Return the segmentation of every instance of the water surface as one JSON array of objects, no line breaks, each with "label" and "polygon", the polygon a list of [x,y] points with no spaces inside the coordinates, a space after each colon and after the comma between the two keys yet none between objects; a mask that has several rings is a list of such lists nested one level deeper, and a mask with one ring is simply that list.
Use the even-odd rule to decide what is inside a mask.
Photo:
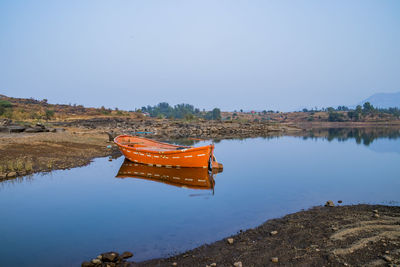
[{"label": "water surface", "polygon": [[285,137],[265,139],[225,140],[216,143],[216,156],[224,165],[224,171],[213,176],[215,183],[212,189],[193,189],[137,178],[115,178],[123,162],[123,157],[110,162],[105,158],[96,159],[89,166],[63,171],[55,171],[47,175],[37,174],[32,176],[0,183],[0,257],[4,266],[74,266],[105,251],[132,251],[135,255],[134,260],[138,261],[162,256],[166,256],[226,237],[241,230],[259,225],[266,220],[322,204],[327,200],[342,200],[344,204],[371,203],[398,205],[400,200],[400,139],[378,136],[364,144],[363,139],[351,138],[321,138]]}]

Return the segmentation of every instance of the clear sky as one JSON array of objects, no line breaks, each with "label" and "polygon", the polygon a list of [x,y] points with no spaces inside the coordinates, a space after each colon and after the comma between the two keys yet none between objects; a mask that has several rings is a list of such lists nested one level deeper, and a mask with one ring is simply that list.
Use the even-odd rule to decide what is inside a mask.
[{"label": "clear sky", "polygon": [[51,103],[75,103],[87,106],[104,106],[114,108],[131,109],[164,101],[174,104],[185,102],[207,109],[217,106],[224,110],[244,109],[269,110],[291,110],[303,107],[349,105],[356,104],[376,92],[391,92],[400,91],[400,1],[378,0],[299,1],[215,0],[164,0],[120,1],[116,0],[70,1],[32,1],[0,0],[0,94],[17,97],[47,98]]}]

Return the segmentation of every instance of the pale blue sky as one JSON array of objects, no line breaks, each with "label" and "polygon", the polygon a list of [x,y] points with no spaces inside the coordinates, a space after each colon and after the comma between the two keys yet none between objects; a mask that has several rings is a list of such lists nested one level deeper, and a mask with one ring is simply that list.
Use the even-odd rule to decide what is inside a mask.
[{"label": "pale blue sky", "polygon": [[101,106],[131,109],[164,101],[174,104],[185,102],[206,109],[218,106],[224,110],[245,109],[256,109],[293,110],[301,107],[349,105],[356,104],[373,93],[400,91],[400,1],[375,0],[302,1],[211,0],[191,1],[186,0],[134,1],[30,1],[0,0],[0,94],[18,97],[46,98],[53,103],[75,103],[90,106]]}]

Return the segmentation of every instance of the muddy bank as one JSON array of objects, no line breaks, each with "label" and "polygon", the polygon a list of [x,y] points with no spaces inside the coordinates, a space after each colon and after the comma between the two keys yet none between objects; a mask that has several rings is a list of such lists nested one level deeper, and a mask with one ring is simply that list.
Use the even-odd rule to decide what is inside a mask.
[{"label": "muddy bank", "polygon": [[268,221],[256,228],[248,230],[209,245],[205,245],[195,249],[170,258],[162,259],[156,259],[139,263],[130,263],[134,266],[279,266],[389,266],[400,263],[400,207],[375,205],[355,205],[353,206],[325,207],[318,207],[288,215],[278,219],[273,219]]},{"label": "muddy bank", "polygon": [[120,153],[117,147],[109,142],[106,134],[101,132],[87,131],[78,131],[74,129],[70,129],[65,132],[20,133],[4,134],[0,134],[0,180],[9,179],[38,172],[47,172],[59,169],[66,169],[86,165],[90,163],[93,158],[113,155],[118,156]]}]

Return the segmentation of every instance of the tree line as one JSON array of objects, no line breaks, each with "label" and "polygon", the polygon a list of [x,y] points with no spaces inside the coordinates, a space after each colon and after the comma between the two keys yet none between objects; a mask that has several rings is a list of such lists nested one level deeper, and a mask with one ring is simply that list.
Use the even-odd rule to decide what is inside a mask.
[{"label": "tree line", "polygon": [[148,105],[141,108],[141,112],[149,114],[150,117],[163,118],[170,118],[191,120],[197,118],[202,118],[208,120],[221,120],[221,112],[219,108],[215,108],[210,111],[202,111],[198,108],[196,108],[192,105],[183,103],[172,106],[165,102],[162,102],[158,104],[153,106]]},{"label": "tree line", "polygon": [[[387,114],[392,115],[395,117],[400,118],[400,112],[399,108],[396,107],[392,108],[377,108],[373,106],[370,102],[366,102],[362,105],[364,106],[358,105],[357,105],[355,109],[350,109],[344,110],[348,112],[346,114],[349,119],[353,121],[359,121],[368,116],[382,116],[383,114]],[[344,114],[336,112],[341,110],[334,110],[330,109],[329,111],[328,109],[329,114],[328,119],[330,121],[343,121],[344,119]]]}]

